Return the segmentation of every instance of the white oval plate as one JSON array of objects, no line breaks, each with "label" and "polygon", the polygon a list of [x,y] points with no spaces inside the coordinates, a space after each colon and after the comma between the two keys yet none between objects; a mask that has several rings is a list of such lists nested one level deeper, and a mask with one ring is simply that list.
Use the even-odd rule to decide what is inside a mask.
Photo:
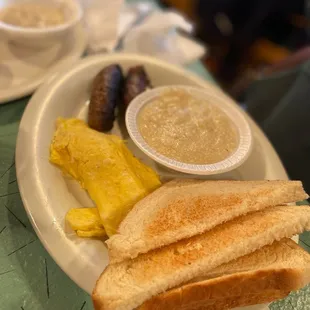
[{"label": "white oval plate", "polygon": [[[96,280],[108,262],[108,255],[104,243],[100,241],[78,238],[65,227],[64,218],[66,213],[70,208],[93,205],[91,201],[86,194],[75,181],[66,180],[59,169],[49,163],[49,148],[55,127],[55,121],[59,116],[66,117],[78,117],[85,118],[91,82],[96,74],[105,66],[112,63],[119,63],[125,71],[131,66],[139,64],[144,65],[153,85],[158,86],[179,84],[204,87],[213,92],[220,92],[217,88],[209,82],[180,68],[149,57],[124,54],[111,54],[86,58],[73,67],[64,71],[46,83],[37,91],[28,104],[20,125],[17,143],[16,158],[17,175],[19,187],[26,211],[39,237],[46,248],[57,263],[78,285],[88,292],[92,291]],[[245,180],[254,179],[287,179],[286,173],[276,153],[262,132],[253,121],[249,119],[253,132],[254,144],[252,153],[246,162],[236,170],[220,175],[211,178],[228,178]],[[181,177],[177,172],[169,171],[156,165],[152,160],[148,158],[129,140],[129,147],[137,157],[155,168],[164,178]],[[115,122],[113,133],[119,134],[123,133],[123,137],[127,138],[122,126]],[[186,177],[191,177],[186,175],[180,175]]]},{"label": "white oval plate", "polygon": [[59,72],[66,65],[72,64],[78,60],[82,55],[86,47],[86,36],[81,25],[78,25],[70,37],[69,36],[63,41],[58,42],[50,47],[42,49],[23,47],[0,39],[0,104],[31,94],[44,80]]}]

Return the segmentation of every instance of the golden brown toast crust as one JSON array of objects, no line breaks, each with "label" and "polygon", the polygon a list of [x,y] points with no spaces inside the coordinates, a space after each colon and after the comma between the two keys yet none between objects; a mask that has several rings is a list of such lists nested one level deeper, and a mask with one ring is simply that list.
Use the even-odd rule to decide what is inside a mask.
[{"label": "golden brown toast crust", "polygon": [[137,309],[142,310],[175,310],[184,309],[198,310],[203,309],[205,310],[226,309],[270,302],[285,297],[290,291],[299,289],[304,285],[299,279],[303,278],[301,272],[293,269],[283,269],[277,270],[271,269],[269,270],[264,270],[231,275],[200,282],[188,284],[156,296],[146,302]]},{"label": "golden brown toast crust", "polygon": [[[310,230],[310,207],[279,206],[270,208],[239,217],[227,223],[220,225],[205,233],[141,255],[132,260],[128,260],[108,266],[99,279],[93,293],[94,300],[100,300],[106,309],[112,310],[117,309],[124,309],[128,310],[138,307],[153,296],[188,282],[201,275],[210,272],[217,267],[228,262],[253,252],[277,240],[290,237],[305,230]],[[309,258],[302,260],[304,266],[309,264]],[[302,267],[293,265],[295,270]]]},{"label": "golden brown toast crust", "polygon": [[130,258],[134,258],[140,254],[205,232],[236,217],[270,207],[304,199],[309,196],[303,190],[301,182],[297,181],[218,181],[174,180],[167,183],[137,203],[120,225],[117,233],[106,242],[109,249],[110,262],[115,263]]},{"label": "golden brown toast crust", "polygon": [[[211,216],[214,211],[225,209],[226,213],[229,209],[233,209],[236,205],[240,204],[245,197],[241,195],[227,195],[227,199],[223,200],[220,195],[208,195],[204,197],[203,196],[192,198],[193,197],[175,200],[168,204],[166,208],[160,209],[153,221],[146,229],[145,233],[145,237],[147,237],[159,235],[167,231],[172,231],[178,229],[181,225],[181,227],[189,222],[195,222],[202,218],[207,218]],[[195,206],[191,208],[188,208],[189,205]]]}]

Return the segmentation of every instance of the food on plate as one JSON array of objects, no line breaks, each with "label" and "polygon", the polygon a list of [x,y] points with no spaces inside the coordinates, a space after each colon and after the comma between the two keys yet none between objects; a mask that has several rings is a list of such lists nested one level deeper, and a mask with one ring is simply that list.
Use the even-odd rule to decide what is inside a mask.
[{"label": "food on plate", "polygon": [[[299,181],[229,181],[175,180],[162,186],[156,173],[133,156],[120,137],[99,132],[112,128],[116,106],[122,101],[124,107],[140,92],[151,86],[142,67],[132,68],[126,80],[124,94],[122,73],[119,65],[111,65],[100,72],[95,79],[89,110],[89,124],[97,130],[90,129],[84,121],[76,119],[59,119],[50,150],[50,161],[77,180],[96,204],[96,208],[70,210],[65,218],[79,237],[111,237],[107,242],[110,261],[98,280],[92,294],[95,309],[116,310],[179,309],[204,310],[225,309],[268,302],[284,297],[291,291],[298,289],[310,282],[310,256],[297,245],[287,238],[310,229],[310,208],[303,206],[290,206],[285,204],[309,198]],[[160,153],[160,146],[168,151],[165,155],[177,160],[198,164],[219,162],[234,153],[243,136],[226,114],[211,103],[191,97],[189,92],[171,90],[145,106],[138,115],[139,128],[143,137]]]},{"label": "food on plate", "polygon": [[252,304],[261,304],[270,302],[276,299],[281,299],[288,295],[288,291],[298,290],[310,282],[310,255],[300,247],[293,241],[288,239],[284,239],[280,241],[264,247],[250,254],[220,266],[180,287],[171,290],[153,297],[137,309],[142,310],[155,310],[203,309],[222,310],[245,306]]},{"label": "food on plate", "polygon": [[[219,266],[251,253],[284,238],[289,238],[294,235],[310,229],[310,208],[306,206],[276,206],[237,217],[208,231],[141,255],[131,260],[125,260],[119,263],[111,264],[106,268],[98,280],[94,289],[92,297],[96,309],[115,310],[130,310],[138,307],[151,298],[170,289],[177,288],[193,280],[210,272]],[[301,277],[296,273],[297,265],[293,271],[288,270],[284,273],[294,272],[298,281],[297,287],[308,283],[310,279],[309,274],[310,264],[307,268],[301,268],[307,271],[306,277]],[[294,284],[283,288],[288,295],[290,288],[295,288]],[[238,297],[231,295],[231,299],[235,299],[235,306],[238,306]],[[256,299],[249,299],[249,304],[255,303]],[[243,298],[247,293],[241,292]],[[273,254],[273,262],[277,257]],[[286,253],[282,253],[283,258]],[[200,309],[194,307],[190,309]]]},{"label": "food on plate", "polygon": [[263,209],[272,205],[277,205],[304,200],[309,196],[304,192],[301,181],[216,181],[184,180],[175,180],[165,184],[161,187],[137,203],[122,222],[119,227],[118,232],[107,241],[111,263],[138,256],[137,255],[204,232],[235,217]]},{"label": "food on plate", "polygon": [[101,221],[99,213],[97,208],[72,208],[67,212],[66,216],[66,220],[72,229],[72,230],[76,231],[77,235],[84,237],[101,237],[106,235],[104,228]]},{"label": "food on plate", "polygon": [[95,78],[93,82],[90,101],[89,105],[88,118],[88,123],[91,128],[100,131],[108,131],[112,129],[115,116],[115,109],[117,105],[121,101],[123,82],[123,76],[121,68],[118,64],[113,64],[106,67],[99,72]]},{"label": "food on plate", "polygon": [[0,21],[9,24],[16,26],[25,27],[39,28],[43,28],[51,26],[55,26],[63,24],[65,20],[64,8],[60,5],[55,5],[48,3],[38,3],[38,1],[26,1],[19,3],[15,3],[6,7],[0,11]]},{"label": "food on plate", "polygon": [[118,105],[121,111],[124,111],[124,106],[126,108],[133,99],[148,88],[151,88],[150,81],[144,67],[140,65],[130,68],[124,82],[124,79],[121,68],[118,64],[113,64],[104,68],[98,73],[93,82],[89,107],[88,118],[88,123],[91,128],[102,132],[111,130],[113,127],[113,123],[115,119],[115,110]]},{"label": "food on plate", "polygon": [[206,100],[202,100],[195,97],[185,90],[171,88],[171,90],[164,92],[144,105],[139,113],[137,119],[139,131],[146,142],[157,152],[171,159],[181,162],[191,164],[213,164],[224,160],[235,152],[239,144],[239,136],[238,129],[225,112],[218,107],[213,103]]},{"label": "food on plate", "polygon": [[141,93],[148,89],[152,87],[150,81],[150,80],[143,66],[142,65],[138,65],[129,69],[129,70],[126,77],[124,87],[124,96],[123,98],[125,106],[127,107],[133,99]]},{"label": "food on plate", "polygon": [[70,175],[79,182],[84,189],[86,189],[98,209],[103,226],[108,236],[114,235],[120,223],[134,204],[155,189],[161,185],[158,175],[149,167],[145,165],[135,158],[120,138],[114,135],[107,135],[91,129],[87,125],[84,121],[76,119],[58,119],[57,126],[50,148],[50,161],[58,166],[66,173]]},{"label": "food on plate", "polygon": [[77,236],[84,238],[99,238],[107,236],[104,229],[95,229],[93,230],[77,230],[76,232]]}]

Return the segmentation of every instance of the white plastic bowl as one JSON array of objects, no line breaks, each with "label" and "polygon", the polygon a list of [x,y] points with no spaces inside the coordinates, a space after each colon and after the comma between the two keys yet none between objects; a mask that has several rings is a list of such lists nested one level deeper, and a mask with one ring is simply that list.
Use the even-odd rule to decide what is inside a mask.
[{"label": "white plastic bowl", "polygon": [[[145,91],[134,99],[130,104],[126,113],[126,125],[130,136],[136,145],[146,154],[151,158],[160,164],[177,171],[190,174],[203,175],[209,175],[223,173],[234,169],[241,165],[248,157],[252,148],[252,136],[250,127],[246,119],[238,107],[227,100],[226,95],[219,93],[221,92],[214,93],[204,89],[177,85],[179,86],[170,86],[160,87]],[[211,104],[215,105],[223,111],[232,121],[238,130],[239,138],[239,144],[235,152],[225,159],[219,162],[211,164],[190,164],[181,162],[167,157],[161,154],[151,147],[143,138],[139,130],[137,122],[138,115],[144,105],[158,97],[164,92],[168,91],[170,89],[176,90],[181,89],[187,91],[193,96],[199,99],[206,100]]]},{"label": "white plastic bowl", "polygon": [[2,9],[11,5],[21,3],[32,2],[43,3],[59,5],[62,4],[64,7],[64,11],[66,22],[60,25],[41,28],[22,27],[13,25],[0,21],[0,34],[1,38],[4,38],[17,44],[29,47],[45,47],[53,44],[55,41],[60,40],[70,33],[77,23],[81,20],[83,13],[82,9],[78,2],[79,1],[69,0],[64,1],[60,0],[2,0],[0,3],[0,14]]}]

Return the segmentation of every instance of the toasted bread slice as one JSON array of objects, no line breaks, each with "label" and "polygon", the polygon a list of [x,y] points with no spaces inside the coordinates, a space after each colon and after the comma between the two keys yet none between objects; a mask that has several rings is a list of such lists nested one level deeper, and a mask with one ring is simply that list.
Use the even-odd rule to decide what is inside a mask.
[{"label": "toasted bread slice", "polygon": [[207,231],[218,225],[241,215],[268,207],[306,199],[308,196],[304,191],[300,181],[217,181],[188,180],[175,180],[166,184],[136,204],[119,226],[118,233],[110,238],[107,242],[111,264],[129,258],[134,258],[140,253],[145,253],[151,250]]},{"label": "toasted bread slice", "polygon": [[290,237],[305,230],[310,230],[310,206],[278,206],[255,212],[237,218],[231,221],[218,226],[213,229],[202,234],[189,238],[159,249],[143,254],[132,260],[128,260],[108,266],[99,279],[93,292],[93,298],[96,309],[115,310],[128,310],[136,308],[152,297],[167,290],[181,285],[223,264],[253,252],[258,249],[277,240]]},{"label": "toasted bread slice", "polygon": [[297,290],[310,283],[310,255],[291,240],[284,239],[271,245],[266,246],[255,252],[223,265],[219,266],[202,277],[194,279],[189,283],[161,294],[155,296],[138,308],[140,310],[177,310],[181,309],[200,310],[222,310],[270,302],[284,297],[291,291]]}]

